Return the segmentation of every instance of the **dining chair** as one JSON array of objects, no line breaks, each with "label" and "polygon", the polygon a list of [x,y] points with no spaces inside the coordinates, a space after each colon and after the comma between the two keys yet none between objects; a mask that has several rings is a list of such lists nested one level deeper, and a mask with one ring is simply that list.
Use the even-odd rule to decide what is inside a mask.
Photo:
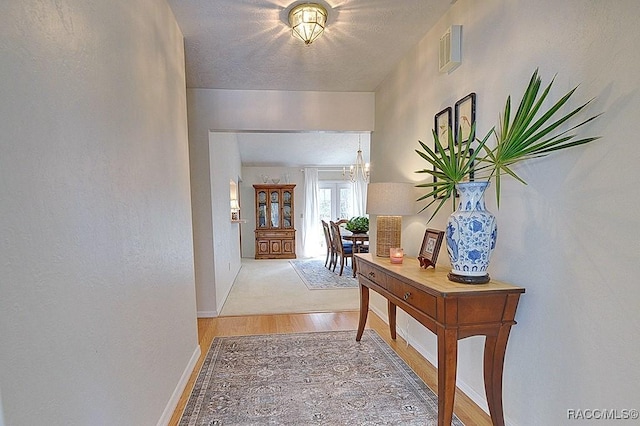
[{"label": "dining chair", "polygon": [[339,275],[341,276],[343,272],[345,263],[349,257],[351,259],[351,265],[354,278],[355,276],[355,265],[353,261],[353,243],[349,242],[343,241],[340,232],[339,226],[334,221],[330,221],[331,236],[335,253],[335,259],[332,270],[335,272],[336,265],[339,258],[341,266],[340,268]]},{"label": "dining chair", "polygon": [[[349,241],[343,239],[344,225],[347,221],[343,219],[341,220],[339,219],[334,222],[330,222],[331,237],[333,245],[332,246],[334,252],[333,269],[334,272],[338,261],[340,257],[340,247],[343,247],[347,246],[346,251],[349,252],[349,251],[353,252],[352,248],[349,247],[352,243]],[[334,238],[334,234],[338,236],[338,238]]]},{"label": "dining chair", "polygon": [[331,268],[333,264],[334,260],[335,254],[333,247],[333,243],[331,238],[331,234],[330,230],[329,225],[325,220],[321,220],[325,239],[325,243],[327,252],[325,262],[325,267]]},{"label": "dining chair", "polygon": [[369,253],[369,251],[370,245],[368,241],[366,241],[362,243],[359,249],[359,252],[362,253]]}]

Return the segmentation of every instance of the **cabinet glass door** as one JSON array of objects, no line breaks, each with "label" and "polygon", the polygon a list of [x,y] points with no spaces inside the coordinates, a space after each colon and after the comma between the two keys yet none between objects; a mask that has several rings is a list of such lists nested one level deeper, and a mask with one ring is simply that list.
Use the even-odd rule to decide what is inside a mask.
[{"label": "cabinet glass door", "polygon": [[267,195],[266,191],[259,191],[257,197],[258,204],[257,205],[258,227],[262,228],[267,227]]},{"label": "cabinet glass door", "polygon": [[280,202],[279,191],[273,190],[270,195],[270,199],[271,221],[271,227],[276,228],[280,227]]},{"label": "cabinet glass door", "polygon": [[293,226],[292,209],[292,192],[287,190],[283,191],[283,228],[290,228]]}]

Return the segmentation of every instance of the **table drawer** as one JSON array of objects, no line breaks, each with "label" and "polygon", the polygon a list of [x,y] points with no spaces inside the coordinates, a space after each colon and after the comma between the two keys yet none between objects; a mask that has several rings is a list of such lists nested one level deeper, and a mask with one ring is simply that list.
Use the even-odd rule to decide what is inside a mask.
[{"label": "table drawer", "polygon": [[388,276],[381,270],[367,263],[356,260],[357,262],[357,270],[358,274],[378,285],[383,288],[387,289],[387,282]]},{"label": "table drawer", "polygon": [[437,306],[436,297],[420,290],[403,282],[393,278],[389,278],[387,284],[387,290],[395,296],[403,300],[409,305],[433,318],[436,318]]}]

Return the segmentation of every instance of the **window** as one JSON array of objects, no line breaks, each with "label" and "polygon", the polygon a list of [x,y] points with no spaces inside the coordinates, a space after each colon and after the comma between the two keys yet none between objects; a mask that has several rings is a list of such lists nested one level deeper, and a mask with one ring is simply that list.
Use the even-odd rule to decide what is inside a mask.
[{"label": "window", "polygon": [[319,210],[319,214],[320,218],[328,223],[331,220],[335,221],[339,219],[348,219],[352,217],[353,208],[352,203],[352,191],[350,182],[338,181],[320,181],[318,194]]}]

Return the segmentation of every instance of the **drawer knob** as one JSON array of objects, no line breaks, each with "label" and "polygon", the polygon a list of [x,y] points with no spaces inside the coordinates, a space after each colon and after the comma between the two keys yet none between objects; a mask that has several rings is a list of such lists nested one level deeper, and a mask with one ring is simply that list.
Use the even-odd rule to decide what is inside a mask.
[{"label": "drawer knob", "polygon": [[369,272],[369,277],[374,278],[375,278],[375,273],[373,272]]},{"label": "drawer knob", "polygon": [[411,295],[411,293],[410,292],[406,292],[403,297],[404,300],[407,301]]}]

